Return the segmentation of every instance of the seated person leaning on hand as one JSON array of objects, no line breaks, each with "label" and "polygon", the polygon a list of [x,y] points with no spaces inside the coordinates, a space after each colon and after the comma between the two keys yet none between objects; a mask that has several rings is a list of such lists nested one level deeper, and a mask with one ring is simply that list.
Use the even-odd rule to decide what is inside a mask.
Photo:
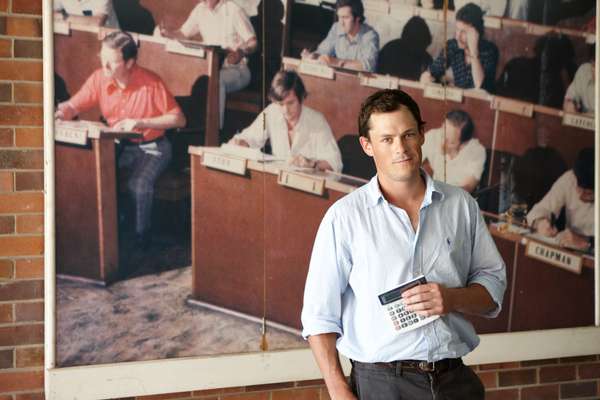
[{"label": "seated person leaning on hand", "polygon": [[452,185],[462,187],[466,192],[471,192],[477,187],[482,175],[486,158],[485,149],[478,139],[473,138],[474,126],[469,114],[461,110],[454,110],[447,113],[444,123],[441,128],[433,129],[425,133],[425,142],[422,148],[424,164],[423,166],[435,179],[440,180]]},{"label": "seated person leaning on hand", "polygon": [[[340,172],[342,168],[341,154],[331,130],[325,118],[321,113],[303,105],[303,101],[307,95],[303,82],[295,71],[280,71],[274,77],[269,92],[269,99],[273,102],[263,110],[251,125],[231,139],[230,143],[253,148],[262,148],[269,138],[274,157],[287,159],[292,165]],[[264,124],[266,131],[262,131]]]},{"label": "seated person leaning on hand", "polygon": [[[537,232],[545,236],[551,237],[558,236],[561,245],[584,250],[589,249],[593,243],[594,227],[594,153],[593,148],[585,148],[579,152],[573,168],[564,173],[553,185],[550,190],[541,201],[535,204],[527,216],[527,222]],[[552,221],[554,216],[558,216],[564,206],[566,213],[566,229],[559,233]]]}]

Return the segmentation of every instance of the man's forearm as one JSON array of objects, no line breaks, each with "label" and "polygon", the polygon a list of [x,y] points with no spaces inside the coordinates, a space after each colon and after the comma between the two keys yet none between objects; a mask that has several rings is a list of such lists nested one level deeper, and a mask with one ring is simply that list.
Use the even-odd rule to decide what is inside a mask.
[{"label": "man's forearm", "polygon": [[453,288],[447,289],[450,296],[451,310],[460,312],[465,314],[478,315],[483,315],[496,308],[496,304],[485,287],[476,283],[470,285],[465,288]]},{"label": "man's forearm", "polygon": [[139,128],[146,129],[152,129],[163,130],[167,129],[184,127],[186,123],[185,117],[180,113],[172,113],[150,118],[141,118]]},{"label": "man's forearm", "polygon": [[331,398],[334,400],[343,399],[355,399],[343,374],[336,346],[337,335],[334,333],[321,334],[310,336],[308,339],[311,349],[323,376]]}]

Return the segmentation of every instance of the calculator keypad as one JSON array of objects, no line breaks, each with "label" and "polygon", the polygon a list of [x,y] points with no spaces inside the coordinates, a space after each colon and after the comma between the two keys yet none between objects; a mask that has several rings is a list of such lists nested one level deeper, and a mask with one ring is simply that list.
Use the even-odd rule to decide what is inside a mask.
[{"label": "calculator keypad", "polygon": [[[413,329],[426,323],[429,322],[424,320],[432,320],[437,318],[437,316],[429,317],[425,317],[413,312],[408,311],[404,308],[404,304],[400,299],[385,306],[396,331]],[[423,322],[422,324],[418,323]]]}]

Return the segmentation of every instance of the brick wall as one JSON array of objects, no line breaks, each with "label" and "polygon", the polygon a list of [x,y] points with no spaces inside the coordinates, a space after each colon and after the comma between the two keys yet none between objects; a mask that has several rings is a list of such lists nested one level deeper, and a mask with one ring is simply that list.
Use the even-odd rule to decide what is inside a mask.
[{"label": "brick wall", "polygon": [[[0,0],[0,400],[43,400],[43,182],[42,84],[41,0]],[[476,366],[476,370],[488,389],[488,399],[584,399],[600,397],[600,360],[597,356],[558,359]],[[141,397],[136,399],[188,399],[193,398],[233,400],[238,399],[254,400],[329,399],[321,380],[305,382],[298,382]]]}]

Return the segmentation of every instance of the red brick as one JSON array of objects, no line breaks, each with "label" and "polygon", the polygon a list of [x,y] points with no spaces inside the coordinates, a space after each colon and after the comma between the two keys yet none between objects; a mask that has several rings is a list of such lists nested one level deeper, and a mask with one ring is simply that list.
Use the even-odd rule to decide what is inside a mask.
[{"label": "red brick", "polygon": [[316,379],[314,380],[309,380],[295,382],[297,387],[312,386],[323,386],[325,385],[325,381],[322,379]]},{"label": "red brick", "polygon": [[40,18],[23,17],[11,16],[6,17],[6,29],[4,34],[10,36],[33,37],[42,37],[42,22]]},{"label": "red brick", "polygon": [[15,359],[15,363],[17,368],[23,368],[38,367],[43,366],[44,362],[44,350],[43,345],[39,347],[25,348],[16,348]]},{"label": "red brick", "polygon": [[12,57],[12,40],[10,39],[0,38],[0,57]]},{"label": "red brick", "polygon": [[33,303],[15,303],[15,322],[43,322],[44,318],[44,302],[35,302]]},{"label": "red brick", "polygon": [[15,39],[13,49],[15,59],[16,58],[32,58],[41,59],[43,55],[43,42],[39,40],[31,40]]},{"label": "red brick", "polygon": [[0,83],[0,102],[12,102],[12,84],[10,83]]},{"label": "red brick", "polygon": [[14,177],[14,173],[12,172],[4,171],[0,171],[0,192],[12,192],[14,189],[14,183],[13,185]]},{"label": "red brick", "polygon": [[575,380],[576,374],[575,375],[576,370],[574,365],[564,365],[560,366],[542,367],[540,370],[540,383],[554,382]]},{"label": "red brick", "polygon": [[[0,79],[5,80],[19,80],[42,81],[43,72],[43,65],[41,61],[32,61],[0,60]],[[0,49],[2,49],[2,45],[0,45]]]},{"label": "red brick", "polygon": [[21,215],[17,216],[16,225],[16,232],[20,234],[29,233],[43,233],[44,225],[44,215]]},{"label": "red brick", "polygon": [[506,362],[504,363],[498,363],[486,364],[480,365],[480,370],[487,370],[506,369],[510,369],[519,368],[520,366],[519,362]]},{"label": "red brick", "polygon": [[269,393],[267,392],[253,392],[255,393],[235,394],[227,395],[223,395],[219,398],[222,400],[268,400],[269,398]]},{"label": "red brick", "polygon": [[580,379],[589,379],[600,378],[600,363],[593,363],[589,364],[582,364],[578,366],[579,376]]},{"label": "red brick", "polygon": [[320,388],[306,388],[302,389],[279,391],[273,391],[271,399],[274,400],[312,400],[319,399]]},{"label": "red brick", "polygon": [[321,388],[320,393],[320,399],[323,400],[331,400],[331,398],[327,389],[325,388]]},{"label": "red brick", "polygon": [[20,372],[0,373],[0,388],[7,392],[31,390],[39,389],[43,389],[44,375],[43,371],[32,371],[28,372]]},{"label": "red brick", "polygon": [[14,132],[12,128],[0,128],[0,147],[12,147],[14,144]]},{"label": "red brick", "polygon": [[138,397],[137,395],[136,400],[159,400],[178,399],[187,398],[191,397],[191,392],[180,392],[178,393],[161,394],[157,395],[139,396]]},{"label": "red brick", "polygon": [[34,14],[41,15],[42,11],[42,1],[38,0],[12,0],[12,13]]},{"label": "red brick", "polygon": [[[12,395],[0,395],[0,400],[15,400]],[[0,4],[1,2],[3,0],[0,0]]]},{"label": "red brick", "polygon": [[0,259],[0,279],[12,279],[14,275],[14,264],[12,260]]},{"label": "red brick", "polygon": [[44,142],[43,133],[43,128],[30,127],[26,128],[15,128],[15,145],[18,147],[43,147],[43,140]]},{"label": "red brick", "polygon": [[482,382],[485,388],[487,389],[491,388],[495,388],[498,386],[497,381],[497,372],[477,372],[477,374]]},{"label": "red brick", "polygon": [[0,149],[0,169],[43,169],[43,150],[26,150]]},{"label": "red brick", "polygon": [[40,172],[15,172],[15,191],[39,191],[43,190],[43,172],[39,171]]},{"label": "red brick", "polygon": [[588,356],[582,356],[572,357],[562,358],[560,359],[560,363],[580,363],[584,362],[597,361],[598,359],[596,355],[590,355]]},{"label": "red brick", "polygon": [[293,382],[284,382],[280,383],[276,383],[266,384],[247,386],[246,389],[247,392],[255,392],[268,391],[287,388],[292,388],[294,384]]},{"label": "red brick", "polygon": [[43,100],[43,88],[41,83],[14,83],[14,101],[17,103],[41,103]]},{"label": "red brick", "polygon": [[485,398],[487,400],[519,400],[519,389],[509,389],[507,390],[498,390],[486,391]]},{"label": "red brick", "polygon": [[597,385],[595,381],[587,381],[589,382],[565,383],[560,385],[560,395],[561,399],[565,399],[597,396]]},{"label": "red brick", "polygon": [[15,256],[25,256],[42,255],[44,248],[44,240],[43,236],[0,236],[0,257]]},{"label": "red brick", "polygon": [[8,10],[9,0],[0,0],[0,12],[7,12]]},{"label": "red brick", "polygon": [[7,350],[0,350],[0,369],[9,369],[14,368],[15,365],[14,360],[14,351],[11,349]]},{"label": "red brick", "polygon": [[45,397],[43,392],[41,393],[34,393],[16,394],[15,396],[15,400],[45,400]]},{"label": "red brick", "polygon": [[4,216],[0,215],[0,234],[14,234],[15,232],[15,217],[13,216]]},{"label": "red brick", "polygon": [[[28,325],[21,325],[4,327],[0,327],[0,346],[15,346],[26,345],[43,344],[44,335],[43,332],[43,324],[30,324]],[[2,387],[1,383],[0,387]]]},{"label": "red brick", "polygon": [[559,385],[541,385],[543,386],[525,387],[521,389],[521,400],[550,400],[559,399]]},{"label": "red brick", "polygon": [[7,194],[0,194],[0,214],[21,213],[28,213],[43,212],[44,208],[44,202],[43,193],[9,193]]},{"label": "red brick", "polygon": [[[43,110],[41,106],[19,106],[5,105],[0,107],[0,124],[7,125],[41,125],[43,122]],[[2,67],[0,60],[0,71]]]},{"label": "red brick", "polygon": [[12,281],[0,283],[0,301],[36,300],[39,299],[43,299],[44,288],[43,287],[43,280],[29,280],[25,281]]},{"label": "red brick", "polygon": [[14,321],[13,318],[13,305],[11,304],[0,304],[0,323],[9,323]]},{"label": "red brick", "polygon": [[23,259],[17,259],[15,267],[15,279],[23,279],[44,278],[44,261],[42,257],[39,258]]},{"label": "red brick", "polygon": [[536,373],[536,369],[521,369],[523,370],[505,371],[499,371],[499,386],[513,386],[530,384],[534,384],[537,380]]}]

